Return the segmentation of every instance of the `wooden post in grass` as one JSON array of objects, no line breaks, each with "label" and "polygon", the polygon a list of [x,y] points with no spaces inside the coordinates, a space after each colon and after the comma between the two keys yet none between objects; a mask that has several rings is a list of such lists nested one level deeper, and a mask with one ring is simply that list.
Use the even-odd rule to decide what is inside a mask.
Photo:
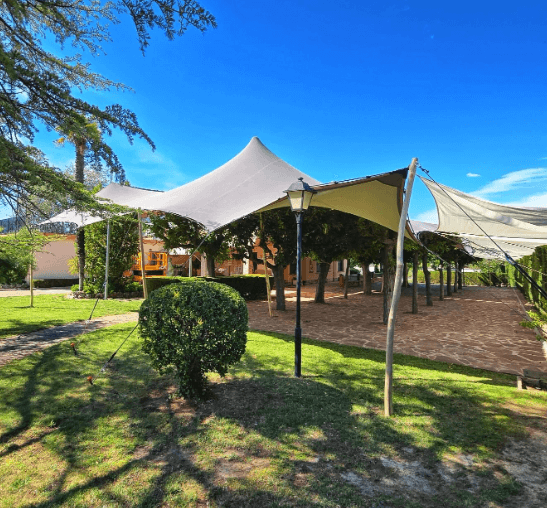
[{"label": "wooden post in grass", "polygon": [[33,273],[33,269],[32,262],[29,266],[29,276],[30,296],[30,307],[34,307],[33,303],[34,297],[34,284]]},{"label": "wooden post in grass", "polygon": [[386,348],[386,365],[385,378],[384,401],[384,412],[385,416],[392,416],[393,412],[392,394],[393,384],[393,349],[395,318],[400,297],[403,272],[403,251],[404,237],[411,194],[418,160],[417,158],[413,158],[409,168],[405,197],[400,217],[397,241],[396,256],[396,271],[394,289],[388,321]]},{"label": "wooden post in grass", "polygon": [[263,219],[262,213],[260,213],[260,220],[261,240],[263,243],[263,260],[265,276],[265,280],[267,293],[268,308],[270,317],[273,317],[273,314],[271,302],[271,294],[270,279],[269,279],[267,263],[265,244],[266,240],[265,237]]},{"label": "wooden post in grass", "polygon": [[141,256],[141,268],[143,288],[143,294],[145,301],[148,295],[146,283],[145,268],[145,256],[143,239],[142,224],[142,215],[140,209],[138,212],[138,225],[139,241]]}]

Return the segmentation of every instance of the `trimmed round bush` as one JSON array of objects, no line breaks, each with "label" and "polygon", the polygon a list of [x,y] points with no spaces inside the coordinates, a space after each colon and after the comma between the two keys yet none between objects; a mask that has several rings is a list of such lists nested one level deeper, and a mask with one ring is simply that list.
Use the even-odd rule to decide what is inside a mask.
[{"label": "trimmed round bush", "polygon": [[156,290],[142,304],[139,313],[139,325],[140,333],[144,340],[143,349],[151,356],[153,365],[161,374],[174,372],[178,380],[180,393],[185,397],[203,397],[206,386],[205,372],[214,371],[224,377],[229,366],[239,361],[245,350],[248,325],[248,313],[245,301],[237,291],[223,284],[199,281],[189,281],[182,283],[172,284]]}]

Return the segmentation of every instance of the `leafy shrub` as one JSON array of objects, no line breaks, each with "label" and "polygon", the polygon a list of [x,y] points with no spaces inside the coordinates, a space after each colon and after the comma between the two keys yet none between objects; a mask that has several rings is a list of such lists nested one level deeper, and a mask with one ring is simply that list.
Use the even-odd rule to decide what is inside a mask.
[{"label": "leafy shrub", "polygon": [[[131,281],[122,274],[133,265],[133,257],[138,251],[138,225],[135,217],[131,215],[112,218],[110,222],[111,231],[110,236],[109,271],[109,291],[122,292],[126,284]],[[85,243],[86,261],[85,266],[86,276],[84,286],[84,291],[89,294],[95,294],[104,292],[104,285],[106,265],[106,251],[107,221],[102,221],[85,227]]]},{"label": "leafy shrub", "polygon": [[193,277],[171,276],[146,276],[146,283],[147,289],[149,294],[158,289],[171,284],[199,280],[204,280],[202,279]]},{"label": "leafy shrub", "polygon": [[22,263],[17,260],[4,255],[0,251],[0,283],[5,284],[11,284],[20,283],[25,280],[26,275],[28,271],[28,265]]},{"label": "leafy shrub", "polygon": [[186,397],[203,397],[206,385],[205,372],[214,371],[224,377],[229,366],[239,361],[245,350],[248,319],[246,303],[239,293],[228,286],[216,283],[193,280],[184,282],[172,284],[151,292],[148,298],[141,306],[139,313],[139,329],[144,340],[143,349],[151,356],[153,365],[161,374],[174,372],[178,380],[180,393]]},{"label": "leafy shrub", "polygon": [[143,288],[141,283],[137,281],[133,281],[126,283],[126,284],[123,289],[124,292],[142,292]]}]

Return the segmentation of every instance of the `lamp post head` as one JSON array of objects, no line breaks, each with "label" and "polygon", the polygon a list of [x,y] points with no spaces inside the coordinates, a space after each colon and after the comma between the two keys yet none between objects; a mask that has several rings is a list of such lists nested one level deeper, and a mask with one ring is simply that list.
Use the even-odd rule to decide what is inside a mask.
[{"label": "lamp post head", "polygon": [[297,182],[293,183],[285,192],[287,193],[292,211],[296,213],[301,213],[307,210],[310,204],[312,196],[316,193],[307,183],[303,181],[303,177],[300,177]]}]

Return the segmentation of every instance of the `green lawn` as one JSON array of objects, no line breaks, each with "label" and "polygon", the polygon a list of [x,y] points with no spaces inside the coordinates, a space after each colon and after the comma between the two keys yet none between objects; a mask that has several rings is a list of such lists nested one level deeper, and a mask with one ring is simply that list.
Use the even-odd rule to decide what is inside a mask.
[{"label": "green lawn", "polygon": [[[292,378],[294,352],[291,336],[249,332],[246,356],[224,380],[211,375],[211,399],[195,406],[177,397],[169,379],[159,377],[151,368],[135,331],[103,374],[90,386],[85,378],[96,373],[130,331],[131,325],[121,325],[86,334],[77,344],[77,357],[66,342],[0,368],[0,507],[88,507],[117,506],[227,507],[242,508],[296,506],[305,508],[366,507],[426,507],[496,506],[522,489],[495,461],[508,436],[524,436],[524,425],[535,425],[530,413],[547,411],[546,395],[515,390],[513,377],[404,356],[395,355],[395,418],[382,417],[384,353],[306,340],[303,346],[303,379]],[[381,489],[395,480],[393,464],[408,464],[414,484],[398,483],[386,491]],[[473,457],[472,465],[462,465],[462,459]],[[451,481],[440,474],[451,470]]]},{"label": "green lawn", "polygon": [[[36,295],[34,299],[34,306],[29,308],[30,298],[26,296],[22,297],[10,297],[0,298],[0,339],[8,336],[28,333],[40,329],[88,319],[95,304],[95,300],[78,300],[68,299],[63,295]],[[143,299],[136,299],[131,301],[109,300],[99,300],[92,317],[120,314],[138,311]]]}]

